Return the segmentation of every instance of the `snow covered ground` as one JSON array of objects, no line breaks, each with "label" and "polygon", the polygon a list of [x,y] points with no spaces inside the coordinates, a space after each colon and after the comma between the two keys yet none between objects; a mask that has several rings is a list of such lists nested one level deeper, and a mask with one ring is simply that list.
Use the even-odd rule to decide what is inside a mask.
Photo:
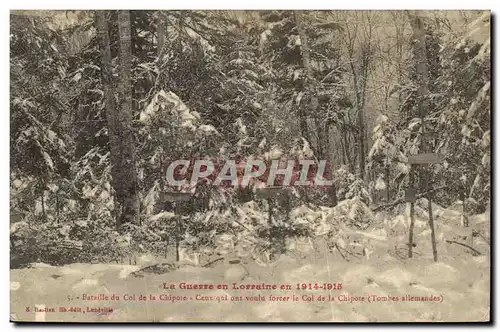
[{"label": "snow covered ground", "polygon": [[[304,206],[297,208],[290,213],[293,220],[313,225],[315,235],[312,239],[288,241],[286,253],[273,262],[247,254],[245,250],[234,245],[230,235],[220,236],[226,240],[220,260],[205,268],[207,258],[185,259],[179,264],[145,255],[139,258],[137,265],[100,264],[73,264],[57,267],[37,262],[28,268],[11,269],[11,320],[16,321],[132,321],[165,322],[226,321],[249,322],[316,322],[320,321],[349,322],[417,322],[425,321],[444,322],[488,321],[490,306],[490,220],[487,214],[469,217],[469,228],[460,224],[460,213],[435,206],[436,234],[439,262],[433,262],[429,228],[426,221],[426,211],[417,205],[413,257],[408,260],[407,251],[408,218],[402,210],[395,216],[383,214],[374,215],[354,199],[333,208],[324,208],[314,211]],[[344,215],[363,224],[366,218],[371,219],[368,228],[362,229],[345,226]],[[213,289],[179,289],[182,282],[192,284],[215,285]],[[277,285],[277,290],[241,289],[241,285]],[[243,220],[256,210],[244,205],[234,217]],[[53,308],[55,312],[34,312],[42,308]],[[229,289],[217,289],[216,285],[227,285]],[[86,300],[90,295],[102,300]],[[67,312],[61,312],[60,307],[66,308]],[[113,295],[121,298],[113,301]],[[280,290],[288,285],[291,289]],[[173,284],[175,289],[166,288]]]},{"label": "snow covered ground", "polygon": [[[340,321],[348,322],[443,321],[487,321],[489,317],[490,286],[489,279],[489,258],[484,256],[456,258],[433,264],[428,258],[401,261],[390,259],[383,263],[379,259],[368,262],[346,262],[332,256],[325,260],[311,259],[300,261],[283,255],[280,260],[266,268],[250,262],[243,264],[221,264],[212,268],[184,267],[166,274],[144,273],[142,277],[130,276],[141,266],[101,264],[71,264],[60,268],[37,263],[31,268],[11,270],[11,318],[15,321],[151,321],[155,322],[212,321]],[[232,282],[239,284],[290,284],[293,290],[231,290]],[[299,290],[295,288],[297,283],[342,283],[342,290]],[[228,290],[182,290],[178,287],[181,282],[201,284],[226,284],[230,286]],[[102,293],[110,299],[113,293],[120,296],[120,301],[83,301],[84,294],[98,296]],[[401,301],[406,296],[422,297],[435,296],[443,301]],[[176,296],[186,296],[187,300],[176,302],[158,300],[161,294]],[[388,301],[367,302],[369,297],[374,295],[381,297],[398,297],[398,302]],[[291,297],[295,294],[300,300],[270,301],[270,295]],[[34,313],[34,305],[55,308],[56,312]],[[88,312],[87,307],[110,307],[114,311],[96,313]],[[333,297],[333,301],[310,301],[308,295]],[[82,308],[82,312],[58,312],[60,306],[68,308]],[[246,296],[264,296],[264,301],[247,301]],[[162,289],[163,283],[177,285],[177,290]],[[135,301],[124,301],[125,294],[130,296],[135,295]],[[146,295],[147,301],[139,301],[140,294]],[[359,299],[351,304],[348,300],[349,296]],[[235,301],[231,301],[231,296],[242,296]],[[156,300],[150,301],[150,294],[156,295]],[[212,300],[198,300],[201,296]],[[26,312],[26,307],[30,307],[30,312]]]}]

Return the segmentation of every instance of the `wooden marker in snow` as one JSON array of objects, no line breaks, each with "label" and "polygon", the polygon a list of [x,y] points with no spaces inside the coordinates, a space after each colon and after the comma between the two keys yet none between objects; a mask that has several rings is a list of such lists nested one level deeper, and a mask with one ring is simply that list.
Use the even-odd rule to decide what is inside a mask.
[{"label": "wooden marker in snow", "polygon": [[[256,191],[256,197],[259,198],[266,199],[266,200],[268,204],[268,222],[270,228],[272,225],[273,205],[273,198],[277,196],[281,193],[282,189],[281,187],[270,187],[272,186],[268,187],[258,188]],[[272,241],[271,237],[269,241]]]},{"label": "wooden marker in snow", "polygon": [[[275,200],[281,198],[288,199],[289,192],[281,186],[267,186],[269,187],[258,188],[256,191],[256,197],[267,200],[268,206],[268,224],[270,228],[269,235],[269,240],[271,244],[276,240],[273,236],[271,229],[273,225],[273,208],[276,204]],[[287,209],[287,219],[289,212],[287,207]]]},{"label": "wooden marker in snow", "polygon": [[420,154],[408,156],[408,161],[410,165],[419,164],[423,164],[425,165],[430,164],[434,164],[443,162],[444,160],[443,156],[441,154],[433,153],[423,153],[421,154]]},{"label": "wooden marker in snow", "polygon": [[175,217],[176,225],[175,244],[176,248],[176,261],[179,262],[180,260],[180,249],[179,251],[180,244],[180,240],[179,238],[180,234],[180,230],[181,210],[179,207],[180,202],[189,201],[192,197],[194,193],[188,192],[164,192],[163,195],[163,199],[172,203],[174,208]]},{"label": "wooden marker in snow", "polygon": [[[443,161],[443,157],[441,155],[433,153],[426,153],[407,157],[411,167],[410,172],[414,171],[412,165],[416,164],[423,165],[431,164],[435,163],[439,163]],[[412,257],[413,238],[414,216],[414,204],[416,200],[416,190],[410,187],[405,193],[405,201],[406,201],[411,203],[410,210],[410,218],[411,218],[409,234],[409,257]],[[435,236],[434,222],[433,218],[432,207],[431,194],[427,195],[428,204],[429,224],[431,231],[431,239],[432,245],[434,262],[438,260],[437,255],[437,248]],[[429,189],[427,185],[429,180],[424,180],[425,185],[423,187],[424,190]],[[413,173],[410,174],[411,183],[413,184]]]},{"label": "wooden marker in snow", "polygon": [[[408,14],[413,32],[413,51],[416,69],[418,86],[417,91],[418,111],[420,119],[421,134],[420,145],[420,149],[423,153],[413,156],[409,156],[408,161],[411,166],[416,164],[425,165],[443,162],[443,157],[434,153],[427,153],[426,136],[426,127],[425,118],[428,113],[429,104],[427,100],[429,97],[429,90],[428,88],[429,80],[426,51],[426,34],[422,17],[416,12],[408,12]],[[434,261],[437,261],[437,251],[432,211],[431,194],[427,194],[429,218],[429,225],[431,229],[431,237]],[[428,180],[421,170],[420,177],[420,188],[424,190],[429,190]]]},{"label": "wooden marker in snow", "polygon": [[[410,219],[409,238],[408,247],[409,245],[408,257],[411,258],[413,254],[413,231],[415,222],[414,209],[414,204],[416,200],[416,189],[412,187],[409,187],[405,192],[405,201],[409,203],[410,203]],[[410,185],[413,185],[414,179],[414,172],[413,168],[410,167]]]}]

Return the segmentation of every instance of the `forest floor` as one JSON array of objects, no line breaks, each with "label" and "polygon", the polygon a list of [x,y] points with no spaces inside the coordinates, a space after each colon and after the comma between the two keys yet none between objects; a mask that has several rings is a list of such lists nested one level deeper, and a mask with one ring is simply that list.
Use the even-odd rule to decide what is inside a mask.
[{"label": "forest floor", "polygon": [[[11,269],[11,321],[41,321],[104,322],[108,321],[151,322],[412,322],[440,321],[445,322],[488,321],[490,317],[490,254],[486,244],[476,246],[483,254],[477,255],[465,247],[442,240],[447,227],[437,227],[439,261],[434,263],[429,240],[429,231],[417,224],[415,237],[417,245],[413,259],[399,257],[392,251],[394,238],[377,239],[377,247],[369,257],[350,257],[337,250],[323,254],[311,253],[302,257],[285,254],[272,263],[264,264],[249,259],[234,263],[224,259],[210,267],[176,265],[144,256],[134,265],[108,264],[73,264],[57,267],[38,262],[27,268]],[[259,285],[263,284],[276,285],[276,290],[234,289],[243,285]],[[182,282],[192,284],[214,285],[214,289],[180,289]],[[42,308],[53,308],[55,312],[34,312]],[[490,220],[483,215],[476,218],[479,223]],[[227,289],[217,289],[217,285],[228,285]],[[99,300],[88,300],[90,295]],[[67,312],[61,312],[60,307],[66,308]]]}]

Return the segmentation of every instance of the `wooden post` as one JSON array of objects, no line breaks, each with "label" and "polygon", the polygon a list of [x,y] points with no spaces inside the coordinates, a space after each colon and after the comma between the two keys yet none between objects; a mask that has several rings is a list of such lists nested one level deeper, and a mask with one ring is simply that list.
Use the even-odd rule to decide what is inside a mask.
[{"label": "wooden post", "polygon": [[429,220],[429,224],[431,231],[431,237],[433,254],[433,258],[436,263],[438,259],[437,251],[437,247],[436,242],[434,225],[432,209],[431,194],[429,193],[427,197],[428,197],[428,202]]},{"label": "wooden post", "polygon": [[164,195],[166,201],[172,202],[175,215],[175,237],[176,257],[176,261],[180,261],[180,233],[181,229],[180,225],[182,216],[181,215],[181,210],[179,206],[180,202],[186,201],[190,199],[193,195],[192,193],[182,192],[166,192],[162,194]]},{"label": "wooden post", "polygon": [[180,223],[179,221],[180,217],[179,215],[176,219],[176,229],[177,227],[176,236],[176,261],[179,262],[180,260],[180,246],[179,242],[180,230]]},{"label": "wooden post", "polygon": [[462,225],[463,227],[467,227],[469,226],[468,221],[466,205],[466,198],[465,189],[461,190],[460,199],[462,202]]},{"label": "wooden post", "polygon": [[413,203],[410,203],[410,221],[409,240],[409,252],[408,257],[411,258],[412,258],[413,254],[413,233],[415,221],[415,215],[414,217],[415,211],[415,206],[414,208],[415,203],[411,202]]},{"label": "wooden post", "polygon": [[[408,253],[408,257],[412,259],[413,253],[413,233],[415,221],[415,201],[413,198],[410,202],[410,223],[409,234],[409,238],[408,247],[409,245]],[[409,179],[410,184],[410,188],[413,188],[414,184],[414,168],[411,164],[410,166]]]},{"label": "wooden post", "polygon": [[[416,62],[417,81],[419,84],[417,91],[418,110],[421,121],[421,137],[420,152],[425,154],[427,151],[425,127],[425,118],[427,115],[429,105],[426,100],[429,96],[428,82],[429,82],[426,52],[426,34],[423,19],[415,12],[410,14],[410,22],[413,32],[413,37],[414,42],[413,49]],[[429,225],[431,229],[431,238],[433,251],[434,261],[437,261],[437,253],[431,204],[431,194],[427,195],[429,211]],[[419,186],[421,190],[428,191],[430,188],[426,172],[428,168],[422,168],[419,173]]]},{"label": "wooden post", "polygon": [[176,259],[177,263],[178,262],[180,261],[180,254],[179,250],[180,248],[179,242],[180,230],[180,218],[181,218],[179,209],[178,208],[178,203],[176,202],[174,202],[174,212],[176,216],[175,219],[176,223],[175,227],[176,231],[175,236]]},{"label": "wooden post", "polygon": [[269,234],[269,240],[271,244],[272,242],[272,235],[271,231],[272,223],[272,212],[273,202],[271,197],[268,197],[267,201],[268,205],[268,216]]},{"label": "wooden post", "polygon": [[268,217],[269,233],[268,233],[270,244],[272,245],[274,240],[275,240],[271,231],[272,225],[273,227],[272,221],[273,211],[274,199],[282,194],[283,194],[283,188],[274,186],[272,187],[267,187],[258,189],[256,193],[256,198],[261,198],[266,200],[268,204]]},{"label": "wooden post", "polygon": [[386,191],[386,203],[389,203],[390,201],[390,170],[388,157],[386,157],[385,168],[385,173]]},{"label": "wooden post", "polygon": [[[423,182],[420,186],[424,191],[428,191],[427,199],[428,201],[429,226],[431,230],[431,242],[432,244],[433,258],[436,263],[438,259],[437,252],[437,247],[436,243],[435,234],[434,224],[432,212],[432,201],[430,189],[430,182],[428,177],[426,173],[431,174],[430,169],[430,163],[429,166],[421,169],[420,174],[420,181]],[[420,112],[421,120],[421,148],[425,153],[427,149],[426,141],[425,122],[426,111],[423,105],[423,100],[422,100],[424,96],[420,96],[419,104],[418,104]]]}]

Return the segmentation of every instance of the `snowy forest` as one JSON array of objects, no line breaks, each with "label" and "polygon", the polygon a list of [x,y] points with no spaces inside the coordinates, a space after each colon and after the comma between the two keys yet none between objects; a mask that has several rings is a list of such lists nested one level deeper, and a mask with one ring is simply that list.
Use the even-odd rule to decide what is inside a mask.
[{"label": "snowy forest", "polygon": [[[217,313],[200,303],[182,303],[165,319],[160,309],[129,312],[126,306],[113,319],[139,320],[342,321],[460,321],[489,319],[490,273],[491,118],[490,11],[170,11],[166,10],[38,11],[10,12],[10,201],[11,303],[17,319],[33,319],[24,314],[25,298],[47,297],[42,289],[28,285],[28,280],[43,280],[81,292],[95,292],[104,283],[86,284],[78,281],[106,278],[106,288],[156,287],[157,280],[190,278],[197,281],[221,279],[247,283],[268,281],[309,282],[342,282],[347,293],[400,291],[444,294],[443,305],[410,303],[396,307],[339,307],[335,313],[328,303],[316,307],[303,303],[299,313],[286,306],[269,308],[261,304],[225,303]],[[252,158],[266,160],[328,160],[326,176],[334,182],[331,187],[303,186],[271,186],[257,180],[249,185],[221,186],[202,179],[190,187],[174,186],[166,180],[167,165],[175,160],[236,160],[239,165]],[[63,318],[58,319],[103,320],[106,316]],[[54,305],[66,295],[51,294]]]}]

